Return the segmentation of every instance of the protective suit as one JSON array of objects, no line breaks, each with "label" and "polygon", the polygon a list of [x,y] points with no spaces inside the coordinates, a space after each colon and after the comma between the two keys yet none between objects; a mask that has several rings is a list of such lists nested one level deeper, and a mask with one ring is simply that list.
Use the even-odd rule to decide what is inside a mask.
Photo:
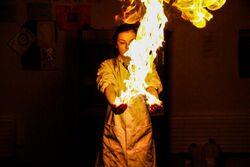
[{"label": "protective suit", "polygon": [[[108,106],[105,121],[103,133],[102,151],[99,155],[97,161],[96,166],[113,167],[155,167],[156,163],[155,146],[153,138],[151,119],[145,99],[145,95],[140,95],[131,99],[127,109],[121,114],[116,114],[112,111],[110,106]],[[124,64],[119,56],[116,58],[109,59],[102,62],[98,71],[96,80],[98,89],[104,93],[105,88],[110,84],[113,85],[118,96],[119,96],[122,90],[125,90],[125,85],[124,80],[129,79],[129,73]],[[154,68],[153,72],[149,74],[146,78],[146,83],[150,86],[154,87],[159,93],[162,91],[162,85],[156,69]]]}]

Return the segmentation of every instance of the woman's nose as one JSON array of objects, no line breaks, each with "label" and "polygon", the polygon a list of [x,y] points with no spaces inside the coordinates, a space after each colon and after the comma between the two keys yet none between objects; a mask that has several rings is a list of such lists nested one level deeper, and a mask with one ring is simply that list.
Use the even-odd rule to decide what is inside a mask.
[{"label": "woman's nose", "polygon": [[129,44],[126,44],[125,47],[126,50],[128,50],[129,46]]}]

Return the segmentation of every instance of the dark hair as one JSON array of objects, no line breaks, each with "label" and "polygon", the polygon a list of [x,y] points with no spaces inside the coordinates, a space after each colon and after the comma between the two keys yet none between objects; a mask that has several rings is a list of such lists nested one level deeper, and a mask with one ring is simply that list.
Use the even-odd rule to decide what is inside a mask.
[{"label": "dark hair", "polygon": [[112,39],[114,43],[115,44],[116,44],[118,36],[119,33],[131,30],[133,30],[136,34],[139,26],[139,24],[137,23],[133,24],[129,24],[125,23],[120,25],[116,28],[116,29]]},{"label": "dark hair", "polygon": [[[139,26],[139,23],[129,24],[125,23],[123,24],[122,24],[117,27],[116,28],[116,29],[112,38],[114,45],[116,45],[117,40],[119,33],[131,30],[135,32],[136,34]],[[116,55],[118,54],[118,50],[119,49],[115,48],[114,53]]]}]

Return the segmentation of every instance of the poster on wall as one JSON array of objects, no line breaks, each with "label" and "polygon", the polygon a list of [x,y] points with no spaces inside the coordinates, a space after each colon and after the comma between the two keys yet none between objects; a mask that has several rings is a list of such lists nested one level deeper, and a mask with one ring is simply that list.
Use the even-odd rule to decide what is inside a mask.
[{"label": "poster on wall", "polygon": [[240,78],[250,78],[250,50],[249,52],[250,45],[250,29],[240,29],[238,33],[238,69]]},{"label": "poster on wall", "polygon": [[81,5],[76,4],[74,5],[57,5],[55,9],[56,13],[56,22],[58,29],[66,31],[74,31],[88,27],[90,27],[91,17],[91,10],[90,5],[84,4],[86,5],[81,4]]},{"label": "poster on wall", "polygon": [[45,3],[31,2],[27,4],[27,16],[29,20],[43,20],[45,21],[52,20],[52,4],[48,2],[49,3]]},{"label": "poster on wall", "polygon": [[57,66],[56,59],[56,34],[55,23],[51,21],[39,21],[29,20],[24,23],[17,34],[9,40],[8,46],[16,52],[21,58],[21,64],[23,70],[56,70]]},{"label": "poster on wall", "polygon": [[39,21],[41,22],[37,22],[37,34],[38,44],[40,49],[41,59],[41,70],[55,70],[56,68],[56,37],[55,33],[56,33],[55,29],[54,22],[48,21]]},{"label": "poster on wall", "polygon": [[22,27],[13,37],[14,38],[11,38],[8,44],[10,48],[14,50],[18,55],[23,55],[21,54],[25,53],[35,40],[35,34],[27,28],[26,27]]}]

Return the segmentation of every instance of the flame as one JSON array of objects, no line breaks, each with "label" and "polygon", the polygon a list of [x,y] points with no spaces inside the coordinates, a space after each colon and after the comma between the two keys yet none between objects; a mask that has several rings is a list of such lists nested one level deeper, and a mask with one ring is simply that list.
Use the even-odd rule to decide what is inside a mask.
[{"label": "flame", "polygon": [[153,68],[154,63],[153,62],[157,55],[157,51],[162,45],[164,41],[164,27],[167,22],[167,18],[164,12],[164,2],[170,4],[175,7],[182,12],[182,17],[186,20],[190,20],[195,27],[202,28],[206,26],[206,22],[210,20],[213,16],[209,13],[207,9],[212,10],[216,10],[220,8],[225,4],[225,0],[156,0],[120,0],[124,3],[122,7],[122,16],[119,15],[115,16],[116,21],[121,21],[125,23],[133,23],[140,22],[140,25],[138,29],[136,39],[131,42],[128,51],[124,54],[132,59],[131,60],[128,69],[130,73],[130,78],[127,80],[125,80],[126,87],[126,91],[122,92],[120,97],[116,97],[115,104],[119,105],[121,103],[127,103],[135,96],[141,94],[145,95],[148,104],[156,103],[160,105],[161,101],[146,91],[147,85],[145,81],[147,74],[151,72]]},{"label": "flame", "polygon": [[[164,13],[163,4],[163,0],[155,0],[151,1],[147,0],[142,0],[141,2],[137,1],[132,1],[131,4],[132,7],[128,7],[123,17],[124,22],[134,23],[135,22],[140,21],[140,25],[138,29],[136,39],[131,42],[128,51],[124,54],[131,58],[128,68],[131,77],[127,80],[125,80],[126,87],[126,91],[121,93],[121,96],[116,98],[116,104],[123,102],[127,103],[133,97],[139,94],[144,94],[149,104],[155,103],[159,103],[159,100],[157,98],[146,91],[147,85],[145,81],[147,74],[151,72],[153,67],[153,62],[157,54],[158,49],[162,44],[164,40],[164,29],[167,19]],[[135,10],[133,14],[127,14],[132,12],[130,10]],[[142,18],[141,13],[145,13]]]},{"label": "flame", "polygon": [[[208,21],[214,16],[207,10],[211,10],[213,11],[219,9],[225,4],[226,0],[177,0],[172,3],[172,6],[174,6],[179,10],[180,10],[182,14],[181,17],[186,20],[189,20],[192,24],[198,28],[204,28],[206,25],[207,21]],[[165,0],[166,3],[170,3],[170,0]]]}]

